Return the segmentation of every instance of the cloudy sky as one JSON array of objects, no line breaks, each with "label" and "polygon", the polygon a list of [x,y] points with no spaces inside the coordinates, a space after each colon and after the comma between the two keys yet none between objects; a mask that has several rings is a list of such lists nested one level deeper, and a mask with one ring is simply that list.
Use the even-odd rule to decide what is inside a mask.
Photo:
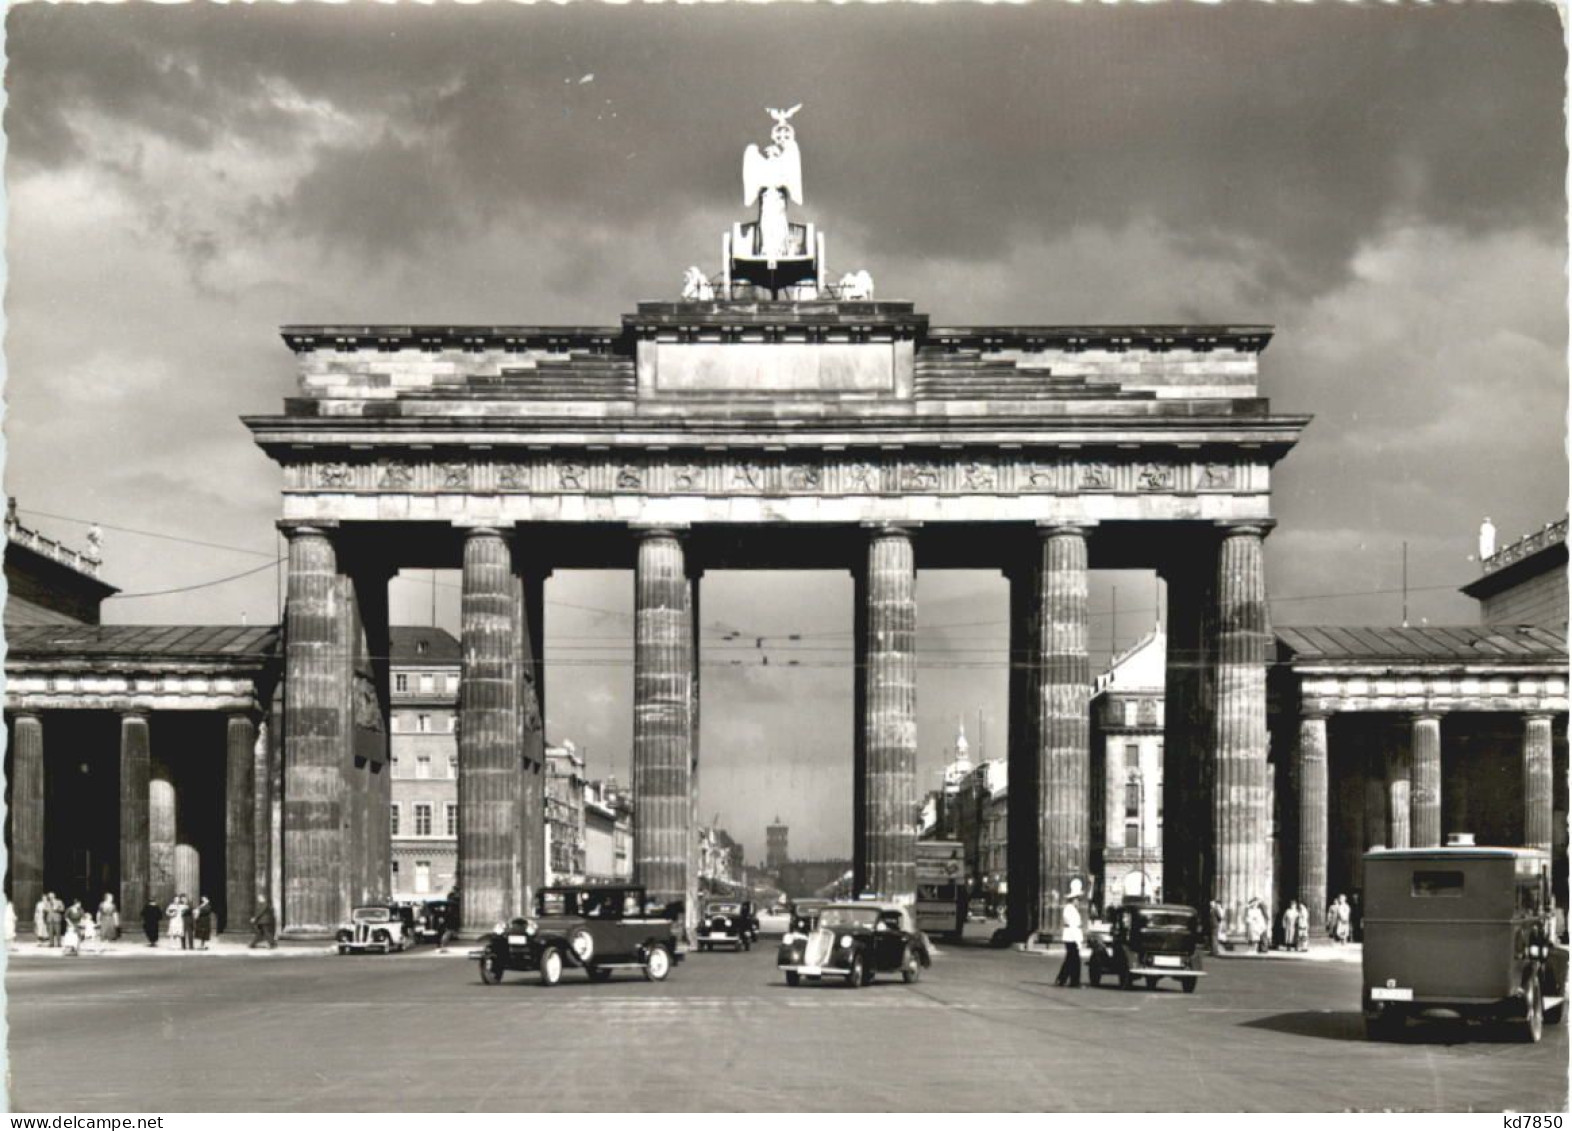
[{"label": "cloudy sky", "polygon": [[[7,20],[6,486],[31,524],[80,542],[88,519],[104,523],[111,622],[271,622],[279,478],[237,418],[279,410],[293,371],[275,328],[289,322],[613,323],[639,299],[675,298],[689,262],[712,268],[720,230],[740,215],[739,156],[768,132],[763,107],[799,103],[807,214],[828,231],[835,269],[869,268],[883,297],[911,299],[938,322],[1271,322],[1278,335],[1263,357],[1263,383],[1277,410],[1316,415],[1303,443],[1279,468],[1268,566],[1277,623],[1397,623],[1403,543],[1409,544],[1410,619],[1468,624],[1475,530],[1487,513],[1509,538],[1566,512],[1566,287],[1562,30],[1549,4],[1215,6],[554,6],[13,6]],[[850,848],[850,580],[830,574],[758,579],[716,573],[704,583],[703,816],[718,813],[756,856],[777,809],[802,855]],[[630,577],[560,574],[550,586],[551,736],[587,744],[594,772],[627,773]],[[921,770],[930,785],[960,716],[985,718],[989,754],[1002,754],[1004,589],[996,577],[924,573],[921,582]],[[1150,574],[1094,577],[1094,649],[1129,645],[1158,615]],[[455,578],[421,574],[392,586],[400,620],[456,623]],[[168,597],[132,597],[258,569],[252,576]]]}]

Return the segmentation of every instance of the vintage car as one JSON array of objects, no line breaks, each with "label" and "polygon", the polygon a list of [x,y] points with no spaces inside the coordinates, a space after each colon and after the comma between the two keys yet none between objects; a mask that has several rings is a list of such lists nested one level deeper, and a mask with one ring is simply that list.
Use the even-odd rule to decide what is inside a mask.
[{"label": "vintage car", "polygon": [[1113,975],[1124,990],[1134,988],[1137,979],[1144,979],[1147,988],[1156,988],[1163,977],[1177,980],[1185,993],[1193,993],[1203,975],[1200,918],[1194,908],[1182,905],[1130,902],[1114,908],[1110,917],[1086,932],[1090,953],[1086,968],[1091,986],[1098,986],[1105,975]]},{"label": "vintage car", "polygon": [[791,904],[788,914],[789,920],[787,934],[807,935],[815,927],[820,911],[831,902],[824,899],[801,899]]},{"label": "vintage car", "polygon": [[1564,1017],[1568,952],[1557,940],[1551,892],[1549,854],[1536,849],[1458,846],[1441,848],[1373,850],[1364,857],[1363,1012],[1369,1038],[1390,1039],[1402,1033],[1409,1018],[1422,1015],[1521,1020],[1524,1039],[1538,1042],[1545,1023],[1558,1024]]},{"label": "vintage car", "polygon": [[339,954],[347,954],[353,951],[372,951],[383,953],[405,950],[413,941],[412,914],[409,908],[391,904],[377,904],[353,908],[349,921],[336,932],[336,941]]},{"label": "vintage car", "polygon": [[548,887],[537,894],[532,916],[497,924],[495,932],[484,937],[470,956],[478,961],[481,981],[496,986],[508,970],[538,973],[543,986],[556,986],[566,968],[581,967],[592,982],[607,981],[617,970],[638,970],[650,981],[662,981],[682,958],[672,920],[649,910],[644,888],[627,886]]},{"label": "vintage car", "polygon": [[413,906],[415,942],[434,943],[440,946],[445,945],[456,933],[459,923],[459,907],[456,900],[441,899],[427,901]]},{"label": "vintage car", "polygon": [[747,951],[758,938],[759,924],[752,902],[745,900],[712,899],[705,903],[697,928],[697,946],[702,951],[712,950],[716,945],[729,945]]},{"label": "vintage car", "polygon": [[807,933],[788,932],[778,950],[777,967],[783,971],[787,985],[797,986],[803,978],[816,981],[828,977],[841,977],[848,987],[855,988],[871,983],[877,973],[899,973],[908,984],[918,981],[923,970],[932,964],[926,937],[917,929],[913,912],[909,906],[879,901],[826,904],[818,913],[817,923]]}]

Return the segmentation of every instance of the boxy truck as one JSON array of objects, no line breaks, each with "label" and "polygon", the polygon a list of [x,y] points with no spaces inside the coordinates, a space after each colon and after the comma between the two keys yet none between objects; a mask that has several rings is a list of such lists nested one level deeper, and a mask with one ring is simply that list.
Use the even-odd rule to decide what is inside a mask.
[{"label": "boxy truck", "polygon": [[931,935],[960,936],[966,919],[967,901],[964,848],[960,841],[919,841],[916,846],[916,918],[919,929]]}]

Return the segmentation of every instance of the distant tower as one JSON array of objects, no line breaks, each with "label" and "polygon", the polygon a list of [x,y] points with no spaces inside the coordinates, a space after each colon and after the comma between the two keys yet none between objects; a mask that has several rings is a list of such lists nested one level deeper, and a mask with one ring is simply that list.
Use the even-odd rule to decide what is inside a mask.
[{"label": "distant tower", "polygon": [[766,827],[767,845],[766,868],[777,869],[789,862],[788,851],[788,826],[783,825],[777,815],[776,821]]}]

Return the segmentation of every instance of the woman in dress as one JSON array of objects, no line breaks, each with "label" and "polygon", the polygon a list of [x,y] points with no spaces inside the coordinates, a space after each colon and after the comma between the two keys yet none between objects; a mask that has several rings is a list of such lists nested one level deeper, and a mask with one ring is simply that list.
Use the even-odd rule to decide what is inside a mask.
[{"label": "woman in dress", "polygon": [[106,942],[112,942],[117,941],[119,934],[119,921],[118,910],[113,895],[106,892],[99,906],[97,916],[97,924],[100,937]]},{"label": "woman in dress", "polygon": [[198,948],[205,950],[208,942],[211,937],[214,917],[214,911],[209,898],[204,896],[200,900],[194,914],[193,934]]},{"label": "woman in dress", "polygon": [[184,893],[176,896],[168,908],[166,913],[168,920],[168,937],[183,948],[187,947],[186,922],[189,911]]},{"label": "woman in dress", "polygon": [[35,941],[38,945],[45,945],[48,940],[48,901],[46,895],[41,895],[35,905],[34,915]]}]

